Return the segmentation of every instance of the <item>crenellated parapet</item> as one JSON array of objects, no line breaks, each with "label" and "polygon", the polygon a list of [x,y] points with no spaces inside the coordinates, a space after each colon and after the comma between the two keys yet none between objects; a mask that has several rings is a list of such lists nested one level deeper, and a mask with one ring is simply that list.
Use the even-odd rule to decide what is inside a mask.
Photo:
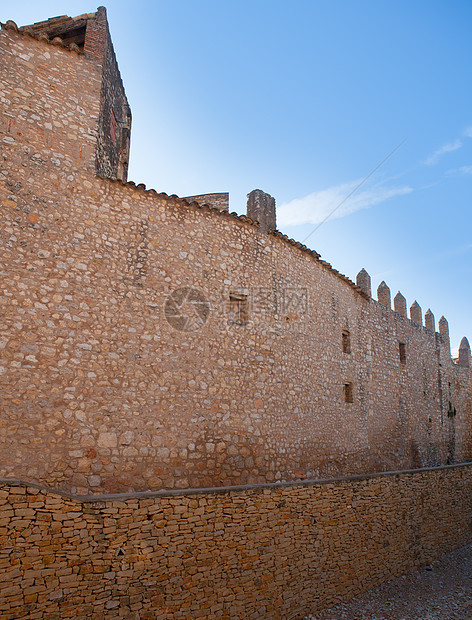
[{"label": "crenellated parapet", "polygon": [[410,310],[410,318],[411,320],[419,325],[423,325],[422,315],[422,311],[421,307],[416,300],[415,300],[413,304],[411,305]]},{"label": "crenellated parapet", "polygon": [[439,321],[438,324],[439,333],[443,338],[443,339],[450,350],[450,344],[449,327],[448,322],[444,316],[442,316]]},{"label": "crenellated parapet", "polygon": [[363,293],[371,297],[371,278],[367,271],[363,268],[357,275],[356,282],[357,286],[359,286]]},{"label": "crenellated parapet", "polygon": [[470,345],[467,338],[465,336],[460,343],[459,352],[458,365],[465,368],[471,368],[471,352]]},{"label": "crenellated parapet", "polygon": [[[395,313],[409,319],[412,323],[423,327],[431,332],[436,333],[436,321],[433,312],[428,308],[424,315],[424,323],[423,318],[422,308],[415,299],[408,312],[406,299],[402,293],[398,291],[393,300],[393,309]],[[461,342],[459,350],[459,356],[455,361],[458,366],[465,368],[472,368],[472,361],[470,345],[466,337],[464,337]],[[380,305],[391,310],[391,292],[389,286],[382,280],[377,289],[377,300]],[[363,268],[357,275],[356,280],[357,287],[367,296],[371,298],[371,277],[367,271]],[[443,316],[438,320],[438,333],[442,337],[442,341],[450,355],[450,341],[448,320]]]},{"label": "crenellated parapet", "polygon": [[407,315],[407,306],[405,297],[402,295],[400,291],[398,291],[394,299],[394,311],[406,317]]},{"label": "crenellated parapet", "polygon": [[428,309],[424,317],[425,323],[425,327],[430,330],[434,332],[435,330],[435,319],[434,315],[430,309]]},{"label": "crenellated parapet", "polygon": [[391,294],[390,289],[384,281],[382,281],[377,290],[377,298],[380,304],[390,309],[391,307]]}]

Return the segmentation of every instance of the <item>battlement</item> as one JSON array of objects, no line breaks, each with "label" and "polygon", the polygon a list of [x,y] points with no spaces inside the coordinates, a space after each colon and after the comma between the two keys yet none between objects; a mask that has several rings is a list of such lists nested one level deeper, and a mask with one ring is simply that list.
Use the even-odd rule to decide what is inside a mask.
[{"label": "battlement", "polygon": [[[436,332],[435,319],[434,315],[430,309],[426,311],[423,322],[422,310],[416,299],[410,308],[409,319],[415,324],[423,327],[430,332]],[[382,281],[377,290],[377,299],[378,303],[389,310],[392,310],[390,289],[386,283]],[[370,276],[366,270],[362,269],[358,274],[356,280],[358,286],[366,296],[371,297],[371,280]],[[408,318],[407,309],[407,303],[405,298],[399,290],[394,299],[393,309],[395,313]],[[463,337],[458,353],[462,352],[457,361],[458,365],[465,367],[469,367],[467,351],[470,357],[470,346],[466,337]],[[444,343],[450,348],[449,327],[446,318],[442,315],[438,325],[438,334],[442,336]]]}]

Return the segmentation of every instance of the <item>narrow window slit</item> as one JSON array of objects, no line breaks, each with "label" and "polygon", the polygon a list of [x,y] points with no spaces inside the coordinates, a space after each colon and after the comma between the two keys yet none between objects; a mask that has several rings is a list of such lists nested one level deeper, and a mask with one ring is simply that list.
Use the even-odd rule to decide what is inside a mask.
[{"label": "narrow window slit", "polygon": [[350,354],[351,352],[351,343],[350,332],[346,330],[345,329],[342,333],[342,347],[343,353]]},{"label": "narrow window slit", "polygon": [[345,382],[344,385],[344,398],[346,403],[353,403],[353,384],[350,382]]},{"label": "narrow window slit", "polygon": [[399,355],[400,363],[402,364],[406,364],[407,355],[406,354],[406,344],[401,342],[399,342]]}]

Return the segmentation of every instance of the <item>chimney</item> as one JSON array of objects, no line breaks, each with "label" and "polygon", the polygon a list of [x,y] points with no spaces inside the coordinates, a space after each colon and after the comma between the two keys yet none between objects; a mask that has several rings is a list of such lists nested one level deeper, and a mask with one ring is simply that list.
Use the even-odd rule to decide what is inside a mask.
[{"label": "chimney", "polygon": [[253,220],[258,221],[260,231],[265,233],[276,229],[276,221],[275,198],[259,189],[255,189],[247,195],[247,216]]}]

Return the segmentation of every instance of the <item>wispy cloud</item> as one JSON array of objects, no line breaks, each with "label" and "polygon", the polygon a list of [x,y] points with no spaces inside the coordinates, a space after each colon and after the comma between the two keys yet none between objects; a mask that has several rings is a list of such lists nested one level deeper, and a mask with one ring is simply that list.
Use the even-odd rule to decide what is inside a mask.
[{"label": "wispy cloud", "polygon": [[472,165],[465,165],[467,166],[462,166],[458,168],[451,169],[446,172],[446,176],[468,175],[472,175]]},{"label": "wispy cloud", "polygon": [[436,164],[443,155],[447,153],[455,151],[461,148],[463,144],[462,140],[456,139],[455,141],[445,144],[434,152],[431,156],[426,159],[423,163],[428,166]]},{"label": "wispy cloud", "polygon": [[352,196],[341,205],[339,209],[335,209],[353,190],[360,182],[354,181],[316,192],[280,205],[277,210],[277,217],[280,227],[307,224],[321,224],[332,212],[331,219],[341,218],[360,210],[365,209],[385,201],[395,196],[410,193],[414,189],[408,186],[393,186],[387,187],[378,185],[359,192]]},{"label": "wispy cloud", "polygon": [[457,138],[456,140],[447,143],[435,151],[424,161],[422,163],[429,166],[436,164],[442,156],[448,153],[453,152],[461,148],[464,144],[463,139],[466,138],[472,138],[472,126],[468,126],[463,132],[461,138]]}]

